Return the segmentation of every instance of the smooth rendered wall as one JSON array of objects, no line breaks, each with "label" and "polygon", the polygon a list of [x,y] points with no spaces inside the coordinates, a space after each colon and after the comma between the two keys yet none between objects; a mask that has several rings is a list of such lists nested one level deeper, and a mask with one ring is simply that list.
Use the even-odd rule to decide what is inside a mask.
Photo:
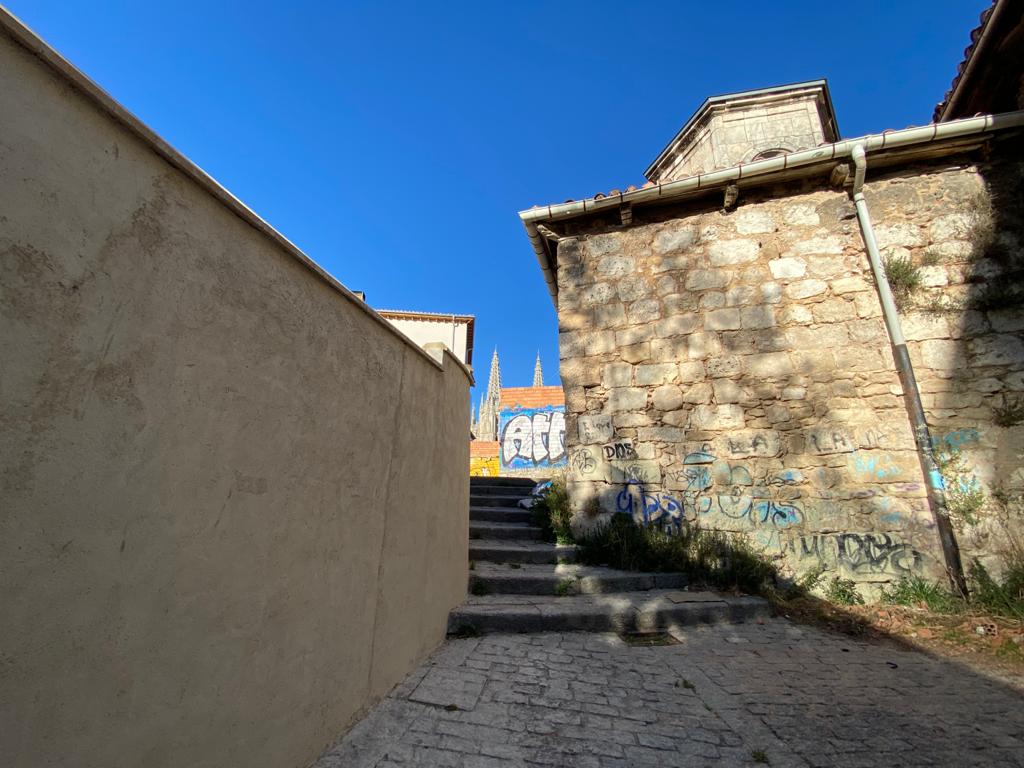
[{"label": "smooth rendered wall", "polygon": [[442,367],[173,167],[50,68],[0,31],[0,584],[0,763],[14,767],[259,766],[304,767],[443,638],[447,612],[465,597],[468,512],[468,373],[448,354]]}]

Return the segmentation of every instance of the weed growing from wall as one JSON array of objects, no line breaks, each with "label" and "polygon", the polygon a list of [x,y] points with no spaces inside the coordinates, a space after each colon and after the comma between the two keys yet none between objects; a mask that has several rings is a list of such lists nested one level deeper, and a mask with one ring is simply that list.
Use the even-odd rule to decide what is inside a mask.
[{"label": "weed growing from wall", "polygon": [[1008,396],[1004,396],[1002,404],[998,406],[993,407],[993,421],[997,426],[1004,427],[1012,427],[1024,422],[1024,401],[1020,398],[1011,398]]},{"label": "weed growing from wall", "polygon": [[532,522],[543,530],[545,540],[554,541],[560,544],[573,544],[573,536],[571,528],[572,515],[569,504],[568,492],[564,479],[555,478],[539,498],[531,509]]},{"label": "weed growing from wall", "polygon": [[863,597],[857,589],[854,581],[836,576],[830,580],[825,590],[825,597],[832,603],[843,605],[861,605],[865,602]]},{"label": "weed growing from wall", "polygon": [[922,283],[922,277],[919,266],[915,265],[910,256],[889,256],[884,259],[884,267],[885,275],[893,294],[894,299],[898,307],[902,309],[907,305],[912,294],[919,289]]},{"label": "weed growing from wall", "polygon": [[953,524],[962,530],[965,525],[976,525],[978,521],[978,514],[982,509],[986,500],[986,495],[980,483],[967,463],[961,451],[943,443],[935,453],[935,459],[944,482],[947,511]]}]

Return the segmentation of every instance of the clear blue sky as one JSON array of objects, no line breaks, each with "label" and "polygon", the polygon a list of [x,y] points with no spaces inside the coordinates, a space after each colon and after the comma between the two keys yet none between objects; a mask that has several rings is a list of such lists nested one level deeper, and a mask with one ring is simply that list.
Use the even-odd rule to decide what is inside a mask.
[{"label": "clear blue sky", "polygon": [[987,0],[862,0],[853,4],[811,1],[539,2],[196,2],[155,3],[95,0],[0,0],[61,53],[350,288],[364,291],[374,307],[476,314],[476,371],[484,386],[491,349],[499,345],[505,385],[528,385],[538,348],[550,380],[558,365],[555,313],[516,211],[644,181],[642,171],[706,96],[809,79],[828,77],[843,137],[926,123],[945,92]]}]

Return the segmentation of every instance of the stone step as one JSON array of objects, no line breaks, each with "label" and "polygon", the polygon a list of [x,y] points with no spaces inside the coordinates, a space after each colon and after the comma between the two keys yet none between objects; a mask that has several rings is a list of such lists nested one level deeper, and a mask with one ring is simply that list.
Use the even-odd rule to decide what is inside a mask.
[{"label": "stone step", "polygon": [[517,507],[520,500],[528,497],[525,496],[501,494],[503,495],[477,495],[471,492],[470,499],[470,506],[488,506]]},{"label": "stone step", "polygon": [[524,523],[482,522],[471,521],[469,527],[469,539],[505,539],[528,540],[539,540],[543,538],[543,531],[539,527]]},{"label": "stone step", "polygon": [[524,486],[492,485],[480,484],[471,484],[470,489],[471,495],[482,496],[505,495],[515,496],[519,498],[529,496],[534,485]]},{"label": "stone step", "polygon": [[549,564],[574,562],[577,555],[576,547],[572,545],[558,545],[546,542],[484,539],[471,539],[469,543],[469,559],[475,562],[506,563],[528,563]]},{"label": "stone step", "polygon": [[499,595],[568,595],[647,591],[654,589],[681,589],[689,583],[684,575],[672,573],[651,573],[624,571],[609,568],[567,564],[504,564],[477,561],[469,576],[470,593],[476,595],[494,594]]},{"label": "stone step", "polygon": [[491,486],[514,487],[519,488],[524,487],[529,489],[536,485],[536,480],[525,477],[518,477],[483,476],[479,477],[470,477],[470,483],[471,489],[480,486]]},{"label": "stone step", "polygon": [[465,604],[451,612],[447,628],[450,633],[479,632],[510,632],[527,633],[572,631],[613,632],[656,631],[685,632],[685,627],[703,623],[737,623],[772,616],[768,602],[758,597],[737,597],[708,593],[693,593],[675,590],[652,590],[652,591],[558,597],[503,595],[470,597]]},{"label": "stone step", "polygon": [[481,507],[470,507],[469,517],[471,521],[496,522],[511,522],[532,523],[532,516],[530,510],[520,508],[504,507],[493,507],[481,506]]}]

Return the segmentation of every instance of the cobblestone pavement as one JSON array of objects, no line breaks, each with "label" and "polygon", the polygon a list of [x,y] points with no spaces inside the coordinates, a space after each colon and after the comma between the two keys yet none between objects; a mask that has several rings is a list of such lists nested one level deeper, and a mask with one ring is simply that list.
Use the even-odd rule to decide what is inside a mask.
[{"label": "cobblestone pavement", "polygon": [[689,628],[677,646],[631,647],[614,635],[569,634],[489,635],[479,639],[450,640],[314,766],[318,768],[386,766],[462,766],[472,768],[511,766],[658,766],[845,766],[1024,766],[1024,693],[957,664],[891,646],[863,643],[775,619],[760,623]]}]

